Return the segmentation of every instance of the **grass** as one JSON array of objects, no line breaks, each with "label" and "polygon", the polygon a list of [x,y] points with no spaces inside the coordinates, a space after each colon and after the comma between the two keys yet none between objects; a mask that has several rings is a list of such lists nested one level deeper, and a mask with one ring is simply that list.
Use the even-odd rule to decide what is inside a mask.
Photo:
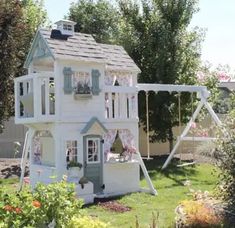
[{"label": "grass", "polygon": [[[150,227],[149,225],[152,220],[152,212],[158,217],[158,227],[163,228],[174,227],[174,219],[175,215],[174,211],[177,205],[183,200],[191,197],[187,188],[183,183],[187,180],[191,180],[191,187],[196,190],[209,191],[213,191],[217,181],[218,171],[211,165],[207,164],[193,165],[195,166],[176,167],[175,163],[171,164],[166,170],[161,171],[161,167],[163,163],[163,159],[156,159],[145,161],[149,173],[154,185],[158,192],[157,197],[146,193],[135,193],[121,197],[116,198],[117,201],[131,208],[131,211],[123,213],[111,212],[102,208],[101,206],[94,204],[86,207],[84,211],[85,212],[93,217],[97,217],[102,221],[109,223],[110,227],[135,228],[136,215],[138,218],[140,228]],[[15,190],[18,179],[0,179],[0,187],[4,186],[11,191]],[[148,187],[142,175],[141,186]]]},{"label": "grass", "polygon": [[[110,227],[135,227],[135,218],[137,215],[140,227],[148,227],[151,222],[153,212],[158,218],[158,223],[159,227],[167,228],[168,227],[174,227],[174,219],[175,215],[174,211],[176,207],[181,201],[190,197],[188,187],[184,186],[184,181],[189,180],[191,181],[191,187],[196,190],[209,191],[213,191],[216,185],[218,173],[212,165],[207,164],[193,165],[195,166],[178,167],[174,164],[171,165],[164,171],[159,170],[162,165],[162,160],[155,160],[144,161],[148,170],[154,185],[158,192],[157,197],[146,193],[135,193],[118,198],[117,201],[132,208],[130,212],[121,213],[111,212],[104,209],[98,205],[92,205],[87,207],[86,210],[88,214],[110,224]],[[146,187],[147,185],[142,177],[141,186]]]},{"label": "grass", "polygon": [[0,188],[4,188],[3,187],[9,191],[12,192],[14,192],[17,187],[18,187],[19,179],[17,178],[11,178],[7,179],[0,179]]}]

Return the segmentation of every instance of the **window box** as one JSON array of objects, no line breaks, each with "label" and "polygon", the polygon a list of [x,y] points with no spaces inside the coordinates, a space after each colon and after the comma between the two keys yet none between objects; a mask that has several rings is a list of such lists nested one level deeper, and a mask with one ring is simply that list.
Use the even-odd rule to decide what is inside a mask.
[{"label": "window box", "polygon": [[78,162],[74,161],[70,161],[67,166],[68,170],[68,175],[70,178],[74,178],[79,177],[79,172],[81,169],[82,168],[82,164]]},{"label": "window box", "polygon": [[92,97],[92,94],[74,94],[74,99],[77,100],[83,99],[87,99]]}]

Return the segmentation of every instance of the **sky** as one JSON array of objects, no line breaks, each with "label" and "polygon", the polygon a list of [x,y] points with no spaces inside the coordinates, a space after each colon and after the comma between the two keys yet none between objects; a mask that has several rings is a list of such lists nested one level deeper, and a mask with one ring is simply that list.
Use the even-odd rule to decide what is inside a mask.
[{"label": "sky", "polygon": [[[201,57],[203,61],[208,61],[214,65],[212,66],[216,66],[219,64],[228,64],[234,71],[235,67],[235,0],[199,0],[199,5],[200,11],[194,15],[191,23],[191,27],[197,26],[206,29],[206,34],[204,42],[202,44],[202,57]],[[44,0],[48,15],[51,22],[55,22],[63,18],[68,12],[70,5],[75,0]]]}]

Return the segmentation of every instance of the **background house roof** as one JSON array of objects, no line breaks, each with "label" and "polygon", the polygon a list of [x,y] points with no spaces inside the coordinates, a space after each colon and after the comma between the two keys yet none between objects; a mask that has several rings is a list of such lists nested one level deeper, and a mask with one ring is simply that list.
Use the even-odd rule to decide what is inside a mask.
[{"label": "background house roof", "polygon": [[115,45],[99,44],[95,40],[91,35],[82,33],[75,33],[74,36],[70,36],[67,40],[57,39],[51,38],[51,30],[40,29],[40,33],[46,41],[48,46],[53,54],[54,58],[82,61],[103,63],[106,64],[107,69],[110,70],[138,71],[139,72],[141,71],[139,69],[124,49],[123,47]]}]

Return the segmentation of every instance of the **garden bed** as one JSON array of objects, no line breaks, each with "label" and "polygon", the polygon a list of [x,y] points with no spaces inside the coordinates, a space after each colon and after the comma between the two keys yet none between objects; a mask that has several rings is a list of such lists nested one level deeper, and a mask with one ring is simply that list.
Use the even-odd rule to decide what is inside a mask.
[{"label": "garden bed", "polygon": [[[1,158],[0,161],[0,179],[16,178],[20,177],[21,170],[20,167],[20,163],[21,159],[5,159]],[[29,170],[27,165],[26,168],[25,176],[29,175]]]}]

